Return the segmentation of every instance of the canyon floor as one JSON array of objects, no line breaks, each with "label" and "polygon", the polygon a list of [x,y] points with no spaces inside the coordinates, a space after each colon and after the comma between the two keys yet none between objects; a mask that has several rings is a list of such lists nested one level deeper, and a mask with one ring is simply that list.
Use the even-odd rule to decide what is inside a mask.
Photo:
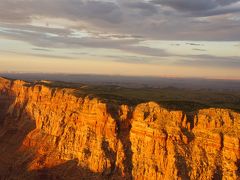
[{"label": "canyon floor", "polygon": [[198,180],[219,179],[234,180],[240,178],[240,91],[236,90],[210,89],[196,89],[169,87],[164,88],[124,86],[75,83],[71,83],[56,81],[33,81],[29,82],[4,78],[0,78],[0,180],[28,180],[42,179],[46,180],[63,179],[69,180],[86,179],[151,179],[155,180],[188,179]]}]

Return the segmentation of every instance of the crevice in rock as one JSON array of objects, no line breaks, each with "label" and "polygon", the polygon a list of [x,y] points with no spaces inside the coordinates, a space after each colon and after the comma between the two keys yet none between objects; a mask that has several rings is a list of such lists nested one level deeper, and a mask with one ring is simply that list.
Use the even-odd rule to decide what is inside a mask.
[{"label": "crevice in rock", "polygon": [[178,174],[177,175],[181,178],[185,180],[190,180],[189,173],[189,168],[186,161],[185,157],[181,155],[178,151],[178,147],[177,146],[179,145],[175,144],[175,148],[176,156],[175,154],[176,161],[176,165],[178,170]]},{"label": "crevice in rock", "polygon": [[125,156],[125,158],[123,162],[124,166],[124,174],[126,175],[127,179],[133,179],[132,171],[133,167],[133,164],[132,159],[133,153],[131,149],[132,143],[131,145],[130,137],[131,125],[130,120],[132,117],[132,112],[128,112],[128,115],[126,121],[125,119],[125,123],[127,123],[127,128],[126,125],[122,122],[120,121],[119,112],[118,113],[119,107],[120,106],[114,106],[110,104],[108,106],[108,113],[112,114],[111,115],[116,121],[118,127],[117,131],[118,135],[117,137],[120,141],[122,143]]},{"label": "crevice in rock", "polygon": [[104,139],[103,138],[102,145],[102,150],[103,150],[106,157],[110,162],[111,165],[110,172],[104,172],[108,174],[105,175],[112,175],[116,170],[116,163],[115,165],[117,157],[116,152],[113,152],[115,151],[111,149],[109,145],[109,142]]},{"label": "crevice in rock", "polygon": [[217,166],[214,173],[212,180],[222,180],[223,176],[223,174],[222,169],[218,166]]},{"label": "crevice in rock", "polygon": [[190,124],[190,129],[191,131],[194,127],[194,119],[197,113],[195,112],[188,112],[187,114],[186,112],[187,122],[188,123]]},{"label": "crevice in rock", "polygon": [[238,159],[236,163],[237,168],[236,173],[239,178],[240,176],[240,159]]},{"label": "crevice in rock", "polygon": [[224,146],[224,136],[222,132],[219,133],[220,137],[220,144],[221,142],[220,146],[220,150],[221,152]]}]

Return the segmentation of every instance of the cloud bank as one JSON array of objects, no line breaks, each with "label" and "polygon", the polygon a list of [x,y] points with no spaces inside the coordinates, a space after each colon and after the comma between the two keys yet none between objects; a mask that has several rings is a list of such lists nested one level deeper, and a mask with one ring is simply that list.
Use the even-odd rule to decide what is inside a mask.
[{"label": "cloud bank", "polygon": [[[164,49],[140,45],[142,42],[150,40],[197,41],[194,43],[185,43],[190,46],[203,46],[198,41],[240,41],[240,0],[135,0],[131,1],[127,0],[43,0],[0,0],[0,38],[17,40],[29,43],[34,46],[31,50],[35,51],[48,52],[51,48],[70,49],[80,49],[85,48],[114,50],[132,54],[131,56],[127,54],[121,57],[108,55],[108,57],[120,57],[119,61],[128,62],[127,57],[133,62],[148,63],[152,63],[149,58],[154,58],[156,62],[161,61],[161,58],[176,57],[180,59],[176,64],[182,65],[234,67],[239,67],[239,57],[233,54],[234,58],[231,57],[223,59],[217,56],[185,56],[188,60],[182,60],[184,58]],[[191,50],[207,53],[207,49],[199,48],[195,48]],[[198,61],[189,60],[190,58],[196,58]]]}]

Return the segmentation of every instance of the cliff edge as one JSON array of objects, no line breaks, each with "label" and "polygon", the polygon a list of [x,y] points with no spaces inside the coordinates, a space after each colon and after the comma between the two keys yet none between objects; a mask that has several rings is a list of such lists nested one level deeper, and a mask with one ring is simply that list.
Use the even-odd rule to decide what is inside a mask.
[{"label": "cliff edge", "polygon": [[30,83],[18,80],[11,80],[0,78],[0,179],[104,179],[164,179],[168,180],[175,179],[227,179],[240,179],[240,114],[229,109],[211,108],[198,110],[190,116],[184,112],[169,110],[154,102],[147,102],[132,106],[125,104],[121,105],[103,101],[99,98],[93,98],[89,96],[79,97],[74,96],[74,89],[68,88],[57,88],[45,86],[37,83]]}]

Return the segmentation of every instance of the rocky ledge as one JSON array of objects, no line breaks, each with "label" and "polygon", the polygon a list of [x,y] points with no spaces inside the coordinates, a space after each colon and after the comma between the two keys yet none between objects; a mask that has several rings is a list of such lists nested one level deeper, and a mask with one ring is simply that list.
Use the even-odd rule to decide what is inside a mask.
[{"label": "rocky ledge", "polygon": [[0,78],[0,179],[132,179],[164,179],[168,180],[175,179],[224,179],[228,180],[240,178],[240,114],[229,109],[220,109],[214,108],[197,110],[190,116],[184,112],[169,110],[154,102],[143,103],[136,106],[122,105],[104,102],[100,98],[80,97],[74,96],[74,89],[48,87],[43,85],[27,83],[23,81]]}]

